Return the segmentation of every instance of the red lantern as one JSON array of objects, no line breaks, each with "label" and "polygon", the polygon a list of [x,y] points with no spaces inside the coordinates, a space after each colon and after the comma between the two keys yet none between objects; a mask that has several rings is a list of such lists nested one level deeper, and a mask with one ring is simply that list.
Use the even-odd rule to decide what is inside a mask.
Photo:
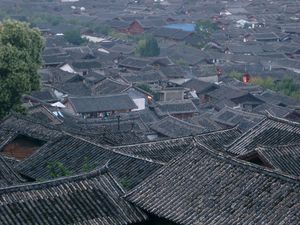
[{"label": "red lantern", "polygon": [[221,68],[217,68],[217,75],[220,76],[224,73],[223,72]]},{"label": "red lantern", "polygon": [[243,75],[243,82],[245,83],[249,83],[250,79],[250,75],[247,73]]}]

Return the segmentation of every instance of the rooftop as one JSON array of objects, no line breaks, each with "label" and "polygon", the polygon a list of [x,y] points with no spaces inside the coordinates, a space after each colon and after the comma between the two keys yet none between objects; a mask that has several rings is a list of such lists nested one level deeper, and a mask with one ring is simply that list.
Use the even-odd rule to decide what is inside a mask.
[{"label": "rooftop", "polygon": [[100,224],[109,225],[129,224],[141,221],[147,218],[143,212],[121,198],[124,193],[111,175],[103,169],[100,169],[86,174],[82,174],[65,178],[62,178],[50,181],[16,186],[0,189],[0,197],[2,217],[0,218],[1,223],[10,225],[17,224],[30,224],[34,223],[43,224],[92,224],[96,223]]},{"label": "rooftop", "polygon": [[84,113],[99,112],[103,112],[119,110],[129,110],[137,108],[137,107],[133,101],[128,95],[129,94],[118,94],[116,95],[105,95],[101,96],[83,97],[71,97],[69,98],[70,102],[74,108],[77,113]]},{"label": "rooftop", "polygon": [[260,167],[250,165],[242,161],[233,159],[227,155],[206,148],[202,146],[197,146],[187,154],[176,158],[152,175],[126,195],[126,199],[147,211],[161,217],[166,218],[176,223],[189,225],[200,224],[243,224],[251,222],[255,223],[278,224],[283,223],[298,224],[300,215],[297,209],[300,201],[299,194],[299,180],[276,173],[265,170]]}]

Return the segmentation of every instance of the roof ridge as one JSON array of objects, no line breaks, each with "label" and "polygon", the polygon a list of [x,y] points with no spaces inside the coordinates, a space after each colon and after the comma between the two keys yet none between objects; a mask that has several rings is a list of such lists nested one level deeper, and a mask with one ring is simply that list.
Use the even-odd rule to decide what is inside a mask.
[{"label": "roof ridge", "polygon": [[132,88],[136,89],[136,90],[141,92],[149,96],[153,96],[152,97],[154,96],[150,93],[140,88],[135,84],[130,85],[132,86]]},{"label": "roof ridge", "polygon": [[69,99],[78,99],[93,98],[107,97],[116,96],[129,96],[128,93],[120,93],[118,94],[111,94],[105,95],[91,96],[87,96],[69,97]]},{"label": "roof ridge", "polygon": [[137,159],[146,161],[152,163],[156,164],[165,165],[165,163],[161,161],[157,160],[154,160],[143,157],[138,156],[126,153],[119,151],[114,150],[116,149],[108,149],[108,150],[121,155]]},{"label": "roof ridge", "polygon": [[243,134],[238,138],[231,143],[227,146],[225,147],[228,148],[229,148],[233,146],[242,139],[250,133],[255,129],[265,122],[268,121],[268,117],[267,117],[263,119],[250,129],[246,132]]},{"label": "roof ridge", "polygon": [[300,123],[293,121],[283,118],[280,118],[275,116],[271,114],[266,110],[267,114],[267,118],[275,121],[278,122],[289,124],[289,125],[299,127],[300,129]]},{"label": "roof ridge", "polygon": [[[6,162],[6,160],[4,160],[4,157],[0,155],[0,160],[7,168],[10,172],[11,174],[9,175],[13,175],[17,180],[21,182],[25,182],[25,179],[24,179],[17,173],[13,167]],[[3,175],[5,176],[4,173]]]},{"label": "roof ridge", "polygon": [[138,119],[146,129],[145,133],[146,132],[150,132],[150,128],[148,126],[144,121],[142,118],[140,113],[138,113]]},{"label": "roof ridge", "polygon": [[14,131],[15,130],[9,129],[5,127],[4,128],[0,126],[0,128],[4,131],[12,132],[8,137],[7,135],[6,140],[3,141],[1,145],[0,143],[0,149],[2,148],[8,143],[17,137],[19,133]]},{"label": "roof ridge", "polygon": [[0,194],[17,191],[21,188],[25,191],[33,190],[37,190],[44,187],[51,187],[68,182],[73,182],[90,178],[94,177],[108,173],[107,167],[106,163],[104,166],[98,169],[96,169],[90,172],[73,175],[65,177],[60,177],[55,179],[39,182],[29,183],[17,185],[1,188],[0,189]]},{"label": "roof ridge", "polygon": [[78,139],[82,141],[86,142],[95,146],[103,148],[105,150],[109,151],[125,156],[137,159],[146,161],[152,163],[158,164],[165,165],[165,163],[158,161],[151,160],[146,158],[133,155],[124,153],[119,151],[117,151],[113,149],[105,147],[104,146],[91,141],[85,139],[81,137],[75,136],[74,137],[71,133],[70,135],[66,132],[64,133],[67,135],[68,135],[76,139]]},{"label": "roof ridge", "polygon": [[[226,105],[225,106],[223,109],[225,108],[232,112],[236,112],[249,115],[256,117],[264,118],[266,116],[264,115],[251,112],[245,111],[238,109],[233,108]],[[223,110],[218,111],[220,112]]]},{"label": "roof ridge", "polygon": [[238,129],[238,125],[236,125],[230,128],[227,128],[213,131],[209,131],[201,134],[194,135],[194,137],[197,137],[210,134],[225,132],[225,131],[238,130],[240,133],[240,130]]},{"label": "roof ridge", "polygon": [[[131,86],[131,84],[124,82],[122,82],[110,77],[107,77],[102,81],[109,80],[112,82],[122,85]],[[102,82],[101,80],[100,83]]]},{"label": "roof ridge", "polygon": [[[170,114],[167,114],[169,115],[162,119],[163,120],[164,120],[168,118],[171,118],[177,121],[190,126],[196,128],[200,128],[204,129],[206,127],[195,125],[186,121],[179,119],[175,117]],[[161,121],[157,121],[158,123]]]},{"label": "roof ridge", "polygon": [[237,130],[240,134],[242,132],[238,129],[238,125],[236,125],[230,128],[228,128],[217,130],[204,132],[200,134],[191,135],[183,136],[175,138],[165,139],[160,141],[179,139],[182,138],[192,138],[199,137],[212,134],[224,132],[233,130]]},{"label": "roof ridge", "polygon": [[110,171],[109,168],[109,164],[111,160],[110,158],[104,166],[106,170],[107,175],[112,179],[115,184],[120,190],[124,195],[126,191],[124,189],[117,180],[114,176]]},{"label": "roof ridge", "polygon": [[47,150],[48,146],[51,146],[56,143],[64,139],[67,135],[63,135],[61,136],[60,136],[48,141],[43,145],[38,148],[35,152],[28,157],[26,158],[17,165],[14,167],[18,169],[21,165],[21,168],[24,163],[26,164],[26,162],[31,160],[33,158],[41,152],[39,151],[44,151],[45,147]]},{"label": "roof ridge", "polygon": [[34,119],[29,116],[26,116],[16,112],[12,111],[6,119],[3,119],[0,124],[0,125],[7,119],[10,117],[13,117],[17,119],[17,120],[22,119],[20,120],[25,120],[25,121],[40,125],[46,128],[54,130],[61,132],[61,130],[57,127],[50,124],[46,124],[41,121]]},{"label": "roof ridge", "polygon": [[176,141],[182,139],[188,139],[192,137],[190,136],[184,136],[184,137],[168,138],[168,139],[153,141],[144,142],[132,144],[127,145],[115,146],[111,147],[114,148],[119,148],[128,147],[139,146],[149,144],[153,144],[162,143],[168,141]]},{"label": "roof ridge", "polygon": [[269,176],[282,179],[291,182],[295,183],[300,184],[300,178],[299,178],[295,176],[282,173],[281,172],[262,167],[258,165],[235,158],[231,156],[227,153],[214,150],[207,147],[202,144],[196,140],[195,140],[198,145],[200,146],[207,152],[215,157],[217,157],[223,161],[228,162],[232,165],[236,165],[242,167],[249,167],[246,169],[249,169],[256,172],[261,172]]},{"label": "roof ridge", "polygon": [[300,128],[300,123],[299,123],[285,119],[277,117],[276,117],[272,115],[268,112],[267,111],[267,116],[264,118],[254,126],[235,140],[230,144],[227,146],[225,147],[230,148],[234,146],[234,145],[240,141],[245,137],[255,130],[256,128],[262,125],[262,124],[271,120],[277,122],[287,124],[295,127]]},{"label": "roof ridge", "polygon": [[271,149],[278,148],[293,147],[299,146],[300,148],[300,142],[298,143],[285,144],[273,146],[269,145],[258,145],[255,149],[255,150],[258,149],[273,148]]},{"label": "roof ridge", "polygon": [[181,100],[175,100],[163,101],[159,101],[158,100],[157,105],[165,105],[169,104],[182,103],[192,103],[194,104],[192,100],[193,99],[183,99]]}]

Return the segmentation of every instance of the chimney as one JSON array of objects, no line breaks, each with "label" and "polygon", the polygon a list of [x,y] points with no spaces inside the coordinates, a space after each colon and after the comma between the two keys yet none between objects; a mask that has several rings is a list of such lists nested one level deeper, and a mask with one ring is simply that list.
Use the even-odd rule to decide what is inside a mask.
[{"label": "chimney", "polygon": [[85,69],[82,73],[83,76],[86,76],[88,73],[87,69],[86,71]]}]

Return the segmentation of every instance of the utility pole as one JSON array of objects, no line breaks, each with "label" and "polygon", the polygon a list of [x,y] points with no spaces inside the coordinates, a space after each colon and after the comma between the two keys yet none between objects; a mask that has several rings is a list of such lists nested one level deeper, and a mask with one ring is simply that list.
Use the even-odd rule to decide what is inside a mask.
[{"label": "utility pole", "polygon": [[118,130],[120,130],[120,115],[117,115],[118,123]]}]

